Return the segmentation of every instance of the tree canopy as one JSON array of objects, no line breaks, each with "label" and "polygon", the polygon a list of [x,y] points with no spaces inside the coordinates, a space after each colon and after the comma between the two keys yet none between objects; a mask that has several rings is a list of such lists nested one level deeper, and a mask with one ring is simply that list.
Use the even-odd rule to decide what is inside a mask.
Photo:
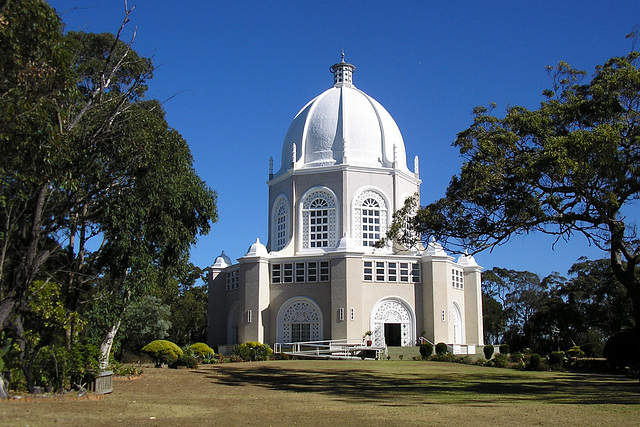
[{"label": "tree canopy", "polygon": [[612,58],[597,68],[590,79],[584,71],[574,70],[566,61],[547,69],[553,81],[552,89],[543,91],[544,99],[535,111],[521,106],[509,107],[503,117],[494,115],[494,108],[476,107],[474,121],[469,128],[459,133],[454,143],[465,160],[459,175],[453,177],[443,198],[417,210],[414,216],[408,208],[397,214],[389,237],[405,243],[433,236],[449,249],[476,252],[506,243],[513,235],[535,231],[554,235],[562,240],[581,233],[590,243],[609,252],[611,266],[616,277],[623,284],[634,307],[636,324],[640,329],[640,284],[636,274],[640,257],[640,242],[637,237],[635,224],[628,222],[625,213],[640,196],[640,87],[639,52],[631,51],[628,55]]},{"label": "tree canopy", "polygon": [[[188,267],[188,251],[199,235],[206,234],[217,217],[215,193],[197,176],[187,142],[167,123],[161,102],[146,98],[147,84],[153,73],[152,61],[137,54],[132,47],[133,40],[126,42],[119,37],[131,11],[126,11],[121,29],[114,34],[63,33],[61,20],[50,6],[41,0],[11,0],[0,14],[0,331],[9,331],[7,337],[18,341],[23,355],[31,345],[34,355],[51,342],[72,351],[88,321],[97,321],[90,328],[103,334],[103,355],[107,355],[127,306],[153,286],[162,286]],[[43,291],[55,296],[54,307],[59,305],[67,317],[85,317],[83,323],[58,319],[57,328],[65,331],[54,339],[33,341],[25,328],[43,316],[36,303],[44,304]]]}]

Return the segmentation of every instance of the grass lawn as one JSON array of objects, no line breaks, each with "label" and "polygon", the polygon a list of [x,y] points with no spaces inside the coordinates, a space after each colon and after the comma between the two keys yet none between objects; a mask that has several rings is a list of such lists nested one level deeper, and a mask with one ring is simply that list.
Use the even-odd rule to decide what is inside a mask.
[{"label": "grass lawn", "polygon": [[640,386],[636,380],[616,376],[568,373],[528,372],[436,362],[392,361],[272,361],[213,365],[202,365],[198,370],[177,370],[146,368],[142,378],[132,380],[115,379],[113,393],[94,400],[78,400],[47,398],[0,402],[0,425],[32,426],[69,425],[95,426],[100,425],[324,425],[434,425],[438,424],[503,426],[524,425],[583,425],[640,426]]}]

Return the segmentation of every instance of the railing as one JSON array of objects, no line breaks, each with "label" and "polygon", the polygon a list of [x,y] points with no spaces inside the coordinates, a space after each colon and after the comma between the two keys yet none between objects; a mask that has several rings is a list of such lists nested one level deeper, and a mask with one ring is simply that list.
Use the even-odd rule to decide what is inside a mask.
[{"label": "railing", "polygon": [[450,353],[460,355],[476,355],[476,345],[468,344],[447,344],[447,349]]},{"label": "railing", "polygon": [[284,353],[298,356],[309,357],[323,357],[372,358],[379,359],[382,353],[386,353],[386,347],[376,347],[363,345],[360,340],[333,340],[285,343],[274,343],[274,353]]}]

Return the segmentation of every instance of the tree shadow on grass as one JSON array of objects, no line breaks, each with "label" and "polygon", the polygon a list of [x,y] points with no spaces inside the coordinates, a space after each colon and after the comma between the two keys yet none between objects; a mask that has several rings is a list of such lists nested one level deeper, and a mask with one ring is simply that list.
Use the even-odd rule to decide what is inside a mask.
[{"label": "tree shadow on grass", "polygon": [[255,386],[273,390],[322,394],[332,396],[339,401],[358,403],[369,402],[387,406],[406,406],[449,403],[479,406],[501,405],[508,403],[536,402],[559,404],[640,404],[640,387],[637,383],[616,377],[584,374],[562,374],[534,375],[516,372],[501,373],[495,369],[487,368],[487,372],[467,371],[440,373],[405,371],[398,369],[394,371],[370,369],[370,365],[362,368],[343,368],[336,364],[324,367],[320,361],[315,368],[308,370],[309,364],[300,369],[286,363],[270,365],[248,363],[217,365],[211,369],[198,370],[216,383],[228,386]]}]

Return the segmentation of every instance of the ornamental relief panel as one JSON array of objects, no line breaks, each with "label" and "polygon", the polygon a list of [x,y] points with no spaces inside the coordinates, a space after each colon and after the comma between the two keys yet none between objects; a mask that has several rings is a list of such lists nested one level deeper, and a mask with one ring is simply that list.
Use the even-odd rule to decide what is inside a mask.
[{"label": "ornamental relief panel", "polygon": [[401,346],[409,346],[413,344],[413,326],[411,314],[404,304],[397,300],[385,300],[376,307],[373,316],[373,342],[376,347],[385,347],[384,327],[385,323],[399,323],[401,328]]},{"label": "ornamental relief panel", "polygon": [[314,305],[305,301],[297,301],[290,305],[281,316],[278,322],[281,328],[280,334],[283,343],[288,343],[292,342],[292,324],[309,324],[310,330],[310,341],[317,341],[321,339],[320,320],[320,316],[318,311]]}]

